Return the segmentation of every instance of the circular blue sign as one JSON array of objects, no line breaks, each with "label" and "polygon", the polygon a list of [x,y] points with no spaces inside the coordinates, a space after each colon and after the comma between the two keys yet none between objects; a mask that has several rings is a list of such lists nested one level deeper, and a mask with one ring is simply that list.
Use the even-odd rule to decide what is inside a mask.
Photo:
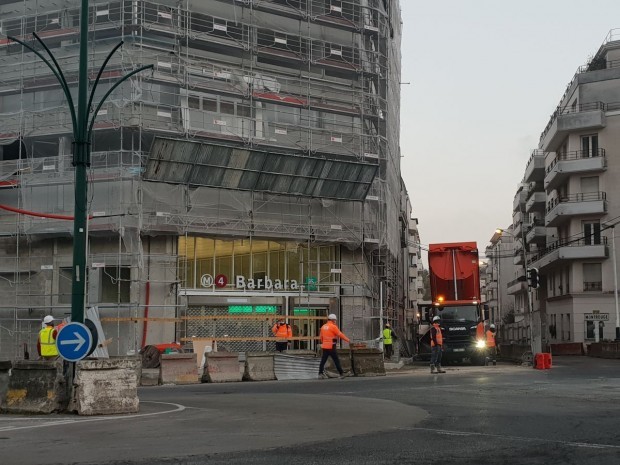
[{"label": "circular blue sign", "polygon": [[72,322],[62,327],[57,336],[56,341],[56,346],[61,357],[66,360],[72,362],[78,361],[86,357],[90,350],[92,345],[93,339],[92,335],[88,327],[81,323]]}]

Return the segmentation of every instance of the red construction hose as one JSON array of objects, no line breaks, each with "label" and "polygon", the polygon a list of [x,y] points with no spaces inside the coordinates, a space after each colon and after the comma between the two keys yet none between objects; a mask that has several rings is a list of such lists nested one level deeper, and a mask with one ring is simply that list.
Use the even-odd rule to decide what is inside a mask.
[{"label": "red construction hose", "polygon": [[[74,217],[73,216],[53,214],[49,213],[42,213],[30,211],[8,206],[6,205],[0,204],[0,209],[30,216],[46,218],[64,220],[68,220],[73,221]],[[88,219],[92,219],[92,215],[89,215]]]}]

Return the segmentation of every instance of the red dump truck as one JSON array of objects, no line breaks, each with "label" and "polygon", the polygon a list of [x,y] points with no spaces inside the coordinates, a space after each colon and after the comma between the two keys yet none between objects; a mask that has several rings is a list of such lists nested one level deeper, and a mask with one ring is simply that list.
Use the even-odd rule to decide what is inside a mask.
[{"label": "red dump truck", "polygon": [[[434,315],[439,315],[444,341],[444,356],[446,360],[467,361],[477,364],[484,364],[485,344],[477,339],[477,326],[484,321],[484,312],[481,300],[478,248],[476,242],[458,242],[451,243],[430,244],[428,255],[432,305],[425,313],[425,318],[429,323]],[[426,333],[420,340],[420,352],[430,351],[430,334]]]}]

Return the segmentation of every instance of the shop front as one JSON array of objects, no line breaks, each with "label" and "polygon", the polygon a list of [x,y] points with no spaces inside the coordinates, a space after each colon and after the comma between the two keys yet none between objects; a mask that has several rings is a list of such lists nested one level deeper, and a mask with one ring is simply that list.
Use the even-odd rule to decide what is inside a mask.
[{"label": "shop front", "polygon": [[278,319],[284,317],[292,330],[291,349],[316,350],[320,326],[325,322],[329,313],[339,314],[340,273],[333,272],[340,269],[339,247],[334,245],[318,246],[288,242],[253,240],[231,240],[190,237],[182,237],[179,241],[179,275],[181,279],[180,296],[185,300],[186,310],[181,329],[185,341],[200,340],[216,341],[219,350],[240,351],[253,351],[274,350],[276,344],[270,329]]}]

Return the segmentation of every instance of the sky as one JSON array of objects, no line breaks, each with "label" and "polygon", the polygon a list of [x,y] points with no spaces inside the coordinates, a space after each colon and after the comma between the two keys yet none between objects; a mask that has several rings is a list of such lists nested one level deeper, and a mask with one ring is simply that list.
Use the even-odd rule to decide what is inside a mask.
[{"label": "sky", "polygon": [[[620,27],[620,0],[519,0],[400,0],[403,20],[401,92],[401,170],[413,207],[413,216],[418,218],[421,243],[476,241],[482,256],[496,228],[507,228],[512,222],[513,200],[532,150],[537,148],[540,135],[577,69],[596,53],[611,30]],[[614,32],[620,40],[620,28]]]}]

